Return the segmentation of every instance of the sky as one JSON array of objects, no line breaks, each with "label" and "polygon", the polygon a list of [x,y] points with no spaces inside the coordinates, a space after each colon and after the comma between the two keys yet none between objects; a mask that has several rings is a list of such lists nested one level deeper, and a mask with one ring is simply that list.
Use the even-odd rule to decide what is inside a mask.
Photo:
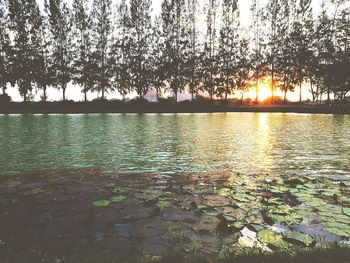
[{"label": "sky", "polygon": [[[250,8],[252,0],[238,0],[239,7],[241,16],[241,26],[248,26],[250,23]],[[67,87],[67,96],[69,100],[79,101],[83,100],[83,96],[79,88],[71,84]],[[54,88],[48,88],[48,101],[62,100],[62,91]],[[16,88],[10,87],[7,92],[11,97],[13,101],[22,101],[22,98]],[[161,5],[162,0],[153,0],[153,9],[155,13],[159,13]],[[320,4],[322,0],[313,0],[313,7],[315,12],[319,11]],[[297,101],[299,98],[299,92],[293,92],[295,93],[289,94],[288,99]],[[308,87],[303,87],[303,93],[305,98],[311,98],[311,94],[308,91]],[[107,95],[107,99],[120,99],[120,95],[114,93]],[[179,94],[179,100],[185,100],[190,99],[190,94]],[[34,91],[34,100],[40,100],[42,92],[38,91]],[[155,96],[154,92],[152,91],[145,96],[150,100],[154,100]],[[96,99],[97,95],[96,93],[88,93],[88,100]],[[267,96],[268,92],[267,93],[268,88],[261,90],[261,97]],[[254,91],[246,94],[249,97],[255,97]],[[37,0],[40,6],[43,7],[44,0]],[[200,4],[206,3],[206,0],[198,0]],[[66,0],[67,3],[72,4],[74,0]],[[267,0],[260,0],[260,3],[263,4],[267,2]],[[113,5],[120,1],[116,0],[112,0]],[[129,98],[133,97],[137,94],[130,94]],[[282,96],[284,95],[278,92],[277,93],[278,96]],[[165,95],[171,95],[170,93]],[[238,93],[237,96],[241,96]]]}]

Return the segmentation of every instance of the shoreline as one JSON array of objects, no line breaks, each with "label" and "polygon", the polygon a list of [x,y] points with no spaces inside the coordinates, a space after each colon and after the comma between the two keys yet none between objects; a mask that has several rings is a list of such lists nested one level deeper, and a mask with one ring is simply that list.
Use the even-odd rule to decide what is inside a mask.
[{"label": "shoreline", "polygon": [[83,114],[106,113],[233,113],[237,112],[266,113],[288,113],[311,114],[329,114],[350,115],[350,106],[306,105],[291,104],[285,105],[240,105],[229,103],[223,103],[219,102],[209,103],[198,102],[194,103],[187,102],[171,103],[160,103],[132,102],[124,103],[110,101],[112,102],[46,102],[48,103],[37,102],[0,104],[0,114]]}]

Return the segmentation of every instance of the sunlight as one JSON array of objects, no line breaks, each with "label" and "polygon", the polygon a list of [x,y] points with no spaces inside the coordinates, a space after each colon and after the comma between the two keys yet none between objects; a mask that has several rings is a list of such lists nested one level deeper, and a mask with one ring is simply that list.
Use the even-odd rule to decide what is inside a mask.
[{"label": "sunlight", "polygon": [[263,101],[270,97],[271,97],[271,92],[270,85],[268,83],[262,82],[261,84],[260,82],[259,91],[259,101]]}]

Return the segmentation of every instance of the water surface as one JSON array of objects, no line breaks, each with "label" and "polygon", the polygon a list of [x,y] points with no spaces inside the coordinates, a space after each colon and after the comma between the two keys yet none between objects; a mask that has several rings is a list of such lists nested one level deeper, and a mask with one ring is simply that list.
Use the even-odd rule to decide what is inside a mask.
[{"label": "water surface", "polygon": [[315,176],[324,176],[339,179],[350,179],[350,116],[334,115],[313,115],[256,113],[226,113],[221,114],[107,114],[85,115],[0,115],[0,175],[29,171],[62,168],[78,168],[93,167],[108,171],[127,173],[139,173],[149,172],[164,175],[172,175],[195,172],[207,172],[227,170],[244,174],[257,174]]}]

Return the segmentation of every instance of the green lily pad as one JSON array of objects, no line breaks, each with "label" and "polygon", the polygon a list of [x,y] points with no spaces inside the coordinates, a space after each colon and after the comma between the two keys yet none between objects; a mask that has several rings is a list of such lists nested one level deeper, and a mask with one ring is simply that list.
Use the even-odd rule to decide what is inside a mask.
[{"label": "green lily pad", "polygon": [[112,201],[106,200],[96,200],[98,201],[94,201],[93,204],[95,207],[106,207],[110,206],[111,202]]},{"label": "green lily pad", "polygon": [[113,193],[124,193],[126,191],[125,188],[121,187],[116,187],[113,191]]},{"label": "green lily pad", "polygon": [[217,195],[224,196],[230,196],[231,192],[231,189],[227,188],[220,188],[215,190],[214,189],[214,193]]},{"label": "green lily pad", "polygon": [[261,242],[279,249],[285,249],[289,247],[289,244],[285,241],[283,240],[283,236],[279,234],[274,233],[273,231],[269,229],[266,229],[259,232],[258,233],[258,237]]},{"label": "green lily pad", "polygon": [[228,227],[236,229],[240,230],[238,229],[243,229],[245,225],[245,223],[241,221],[238,221],[234,222],[230,223],[229,222]]},{"label": "green lily pad", "polygon": [[348,216],[350,216],[350,208],[343,208],[343,213],[347,215]]},{"label": "green lily pad", "polygon": [[350,225],[348,224],[333,222],[329,222],[325,223],[325,230],[326,230],[332,233],[345,237],[350,237]]},{"label": "green lily pad", "polygon": [[123,195],[118,195],[113,197],[109,200],[114,203],[121,202],[127,199],[127,197]]},{"label": "green lily pad", "polygon": [[219,215],[218,211],[210,207],[203,205],[198,205],[198,210],[207,215],[212,216],[217,216]]},{"label": "green lily pad", "polygon": [[173,200],[168,198],[161,198],[163,199],[159,199],[156,205],[159,208],[164,208],[169,207],[173,204]]},{"label": "green lily pad", "polygon": [[231,195],[233,199],[235,199],[237,201],[241,202],[245,203],[243,202],[248,202],[256,200],[256,197],[254,196],[249,195],[245,193],[238,193],[236,192]]},{"label": "green lily pad", "polygon": [[303,218],[299,215],[295,213],[296,212],[286,215],[277,214],[269,212],[264,216],[274,222],[277,222],[289,225],[295,224],[299,223],[303,221]]},{"label": "green lily pad", "polygon": [[302,243],[306,246],[309,246],[313,244],[314,243],[314,239],[310,236],[306,234],[301,233],[296,231],[289,231],[284,233],[284,236],[286,239],[296,241]]}]

